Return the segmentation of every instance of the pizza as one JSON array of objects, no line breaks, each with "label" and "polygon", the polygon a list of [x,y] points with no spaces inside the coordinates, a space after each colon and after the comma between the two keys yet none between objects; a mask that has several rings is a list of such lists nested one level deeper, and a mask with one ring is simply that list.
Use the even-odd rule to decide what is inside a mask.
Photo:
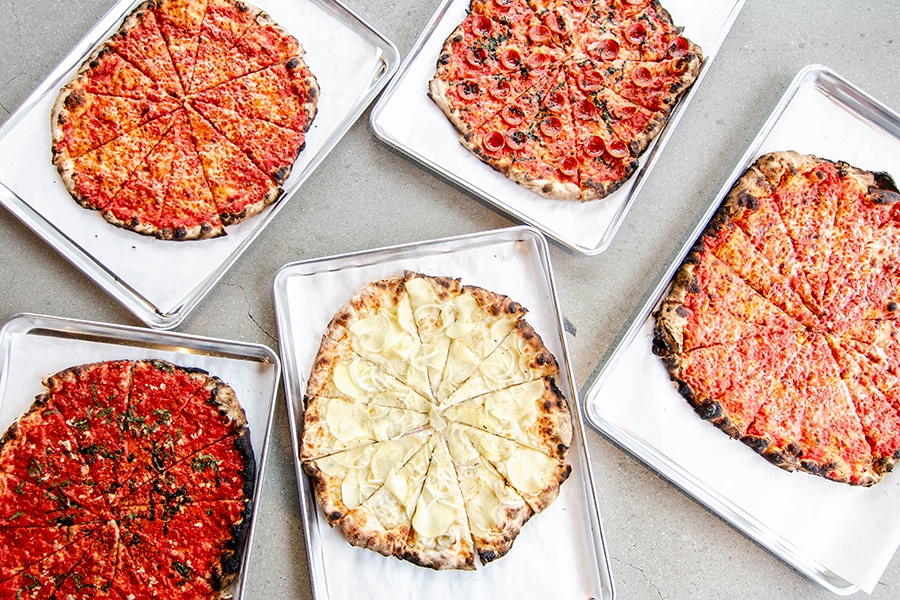
[{"label": "pizza", "polygon": [[256,466],[245,415],[232,389],[218,378],[198,369],[179,367],[161,360],[117,360],[73,367],[43,379],[46,389],[0,439],[0,598],[218,598],[231,597],[227,589],[239,569],[251,516]]},{"label": "pizza", "polygon": [[675,275],[656,316],[654,351],[661,357],[681,393],[703,418],[745,443],[773,463],[789,471],[796,470],[855,485],[872,486],[891,470],[900,455],[900,272],[900,193],[890,175],[865,171],[850,165],[788,151],[763,155],[739,178]]},{"label": "pizza", "polygon": [[526,309],[506,296],[450,278],[410,272],[368,283],[338,310],[326,330],[309,375],[299,456],[328,524],[338,528],[351,544],[434,569],[475,570],[477,558],[484,564],[506,555],[528,519],[549,507],[572,470],[565,457],[573,435],[568,403],[556,383],[560,375],[558,363],[524,317]]},{"label": "pizza", "polygon": [[52,159],[68,192],[82,207],[98,211],[110,224],[164,240],[197,240],[225,235],[227,227],[254,216],[281,197],[283,183],[289,175],[317,111],[318,83],[304,62],[302,45],[264,12],[241,0],[146,0],[125,18],[118,31],[92,52],[71,81],[62,88],[51,111]]},{"label": "pizza", "polygon": [[518,184],[547,198],[584,201],[604,198],[619,188],[637,169],[639,159],[664,126],[678,100],[698,77],[703,51],[688,39],[657,0],[471,0],[466,16],[444,42],[428,94],[460,133],[462,145],[477,157]]}]

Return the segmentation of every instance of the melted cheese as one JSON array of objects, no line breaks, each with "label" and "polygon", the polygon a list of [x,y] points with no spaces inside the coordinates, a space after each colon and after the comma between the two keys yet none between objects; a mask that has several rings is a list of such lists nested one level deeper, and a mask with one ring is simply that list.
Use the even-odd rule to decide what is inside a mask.
[{"label": "melted cheese", "polygon": [[430,409],[431,403],[412,389],[402,384],[395,378],[385,373],[374,364],[369,361],[357,357],[350,363],[341,362],[335,365],[333,373],[333,381],[335,386],[339,391],[355,401],[366,404],[375,404],[426,412]]}]

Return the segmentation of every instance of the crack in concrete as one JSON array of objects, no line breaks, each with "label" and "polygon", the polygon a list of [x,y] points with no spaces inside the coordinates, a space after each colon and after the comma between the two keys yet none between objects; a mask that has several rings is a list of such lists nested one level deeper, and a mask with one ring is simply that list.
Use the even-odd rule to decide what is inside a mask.
[{"label": "crack in concrete", "polygon": [[616,558],[612,559],[639,572],[645,581],[655,590],[658,597],[662,600],[664,600],[661,590],[657,585],[652,582],[646,574],[644,570],[636,566]]},{"label": "crack in concrete", "polygon": [[254,316],[250,310],[251,304],[243,286],[239,284],[225,283],[226,287],[235,287],[241,290],[246,304],[248,308],[247,315],[256,327],[274,343],[278,343],[277,337],[266,330]]}]

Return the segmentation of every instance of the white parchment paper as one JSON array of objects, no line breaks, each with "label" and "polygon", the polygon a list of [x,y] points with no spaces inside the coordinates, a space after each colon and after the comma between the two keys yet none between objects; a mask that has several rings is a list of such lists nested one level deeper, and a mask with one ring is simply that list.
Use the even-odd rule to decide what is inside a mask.
[{"label": "white parchment paper", "polygon": [[[51,162],[50,112],[58,92],[80,65],[80,56],[66,57],[72,69],[0,137],[0,181],[46,220],[45,229],[58,230],[96,263],[94,269],[111,271],[118,280],[120,290],[144,298],[158,314],[170,315],[199,294],[204,294],[224,271],[224,267],[243,244],[260,233],[276,209],[306,179],[349,124],[348,120],[361,109],[360,103],[371,88],[377,70],[383,68],[383,50],[359,35],[359,23],[344,22],[336,14],[325,9],[328,3],[309,0],[261,0],[254,2],[301,42],[306,51],[305,59],[320,84],[321,94],[316,117],[306,139],[307,144],[294,166],[290,178],[283,184],[286,194],[280,201],[252,219],[227,228],[228,235],[210,240],[168,243],[108,225],[98,213],[81,208],[70,197]],[[124,0],[118,9],[124,16],[138,3]],[[113,31],[98,32],[98,42],[106,39]]]},{"label": "white parchment paper", "polygon": [[[428,83],[434,74],[437,57],[446,38],[465,17],[469,0],[452,0],[421,49],[402,70],[401,79],[391,85],[390,94],[382,99],[373,114],[375,127],[386,137],[424,163],[451,177],[474,187],[479,196],[523,218],[552,237],[581,252],[594,253],[610,242],[632,200],[638,178],[659,140],[653,143],[640,160],[641,169],[618,190],[603,200],[584,203],[547,200],[508,180],[478,159],[459,144],[459,134],[436,105],[426,95]],[[671,0],[664,3],[675,23],[685,28],[685,35],[704,48],[704,72],[731,25],[729,18],[742,0]]]},{"label": "white parchment paper", "polygon": [[[453,597],[492,600],[499,597],[525,599],[569,598],[585,600],[604,597],[598,583],[598,539],[593,539],[590,511],[597,511],[593,500],[585,496],[590,486],[582,454],[585,448],[578,430],[567,458],[574,470],[551,507],[528,522],[508,555],[473,572],[437,572],[350,546],[339,531],[330,529],[317,505],[312,525],[321,543],[312,548],[313,558],[323,565],[324,581],[314,581],[320,599],[335,600],[370,598],[412,599]],[[303,264],[288,270],[284,294],[276,302],[291,324],[290,339],[282,340],[282,352],[291,352],[299,368],[300,389],[304,389],[310,368],[327,325],[336,311],[361,287],[373,280],[402,274],[405,269],[462,278],[463,283],[480,286],[509,296],[530,310],[526,318],[560,362],[564,374],[569,371],[564,362],[561,324],[546,269],[538,259],[534,238],[518,242],[486,242],[444,251],[424,250],[417,255],[370,255],[337,263]],[[571,383],[564,375],[558,385],[573,407],[577,407]],[[294,421],[302,424],[299,401],[294,403]]]},{"label": "white parchment paper", "polygon": [[[788,473],[769,464],[748,447],[698,418],[686,401],[675,390],[661,361],[652,353],[653,319],[648,318],[633,341],[614,356],[615,363],[600,385],[589,391],[585,400],[592,412],[639,441],[655,462],[673,463],[703,488],[732,504],[740,514],[722,516],[743,523],[756,521],[771,533],[776,544],[787,543],[789,558],[802,563],[810,559],[854,585],[871,593],[900,544],[900,473],[893,473],[871,488],[853,487],[803,473]],[[772,151],[791,149],[833,160],[842,160],[858,167],[900,175],[900,141],[846,109],[814,85],[801,86],[761,145],[756,157]]]},{"label": "white parchment paper", "polygon": [[[111,331],[109,341],[90,341],[73,337],[50,337],[29,331],[14,331],[5,327],[0,345],[4,350],[0,375],[0,431],[5,431],[9,425],[29,408],[36,396],[46,391],[41,382],[43,378],[70,367],[100,361],[123,359],[163,359],[179,366],[200,368],[218,377],[233,388],[247,416],[258,473],[264,469],[266,444],[278,379],[278,369],[276,364],[250,358],[240,359],[241,346],[232,346],[233,357],[210,354],[201,341],[192,346],[181,339],[173,340],[160,333],[158,343],[168,343],[171,350],[141,346],[127,341]],[[242,568],[230,589],[239,599],[246,569]],[[57,324],[69,331],[78,332],[80,325],[75,320]],[[247,563],[247,553],[252,546],[253,530],[251,526],[246,543],[244,567]],[[256,503],[260,489],[258,476]]]}]

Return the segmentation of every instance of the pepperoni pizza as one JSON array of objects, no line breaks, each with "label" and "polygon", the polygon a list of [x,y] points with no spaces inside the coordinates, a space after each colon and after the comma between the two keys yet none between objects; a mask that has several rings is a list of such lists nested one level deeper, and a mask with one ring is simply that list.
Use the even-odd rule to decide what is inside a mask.
[{"label": "pepperoni pizza", "polygon": [[226,227],[257,214],[279,197],[315,116],[319,93],[316,80],[303,61],[304,48],[265,13],[241,0],[146,0],[127,17],[117,32],[91,54],[72,81],[62,88],[52,110],[53,160],[68,191],[81,206],[98,211],[112,224],[165,240],[203,239],[224,235]]},{"label": "pepperoni pizza", "polygon": [[203,371],[178,367],[159,360],[120,360],[73,367],[44,379],[47,389],[0,439],[0,598],[229,598],[227,587],[238,571],[251,514],[255,475],[255,462],[244,412],[230,387]]},{"label": "pepperoni pizza", "polygon": [[685,37],[658,0],[472,0],[466,17],[444,42],[428,93],[462,135],[461,143],[481,160],[519,184],[548,198],[590,200],[602,198],[619,188],[636,171],[639,158],[666,123],[675,104],[698,75],[702,57],[701,49]]}]

